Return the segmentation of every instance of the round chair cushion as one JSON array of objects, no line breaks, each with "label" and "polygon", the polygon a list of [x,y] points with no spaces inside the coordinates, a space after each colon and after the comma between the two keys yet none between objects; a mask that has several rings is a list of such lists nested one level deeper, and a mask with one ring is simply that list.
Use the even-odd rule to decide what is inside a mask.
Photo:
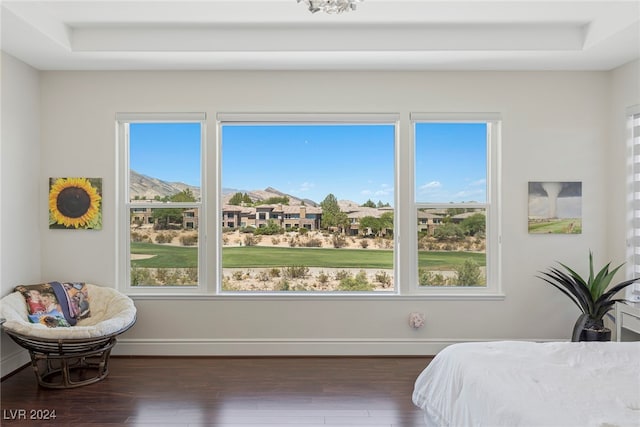
[{"label": "round chair cushion", "polygon": [[16,291],[0,299],[0,317],[7,319],[2,326],[6,330],[30,337],[36,337],[46,339],[82,339],[102,337],[116,333],[128,327],[136,320],[136,308],[132,301],[129,297],[113,288],[99,286],[91,284],[86,284],[90,302],[91,316],[78,321],[76,325],[71,327],[65,327],[49,328],[42,324],[31,323],[28,319],[27,305],[22,294]]}]

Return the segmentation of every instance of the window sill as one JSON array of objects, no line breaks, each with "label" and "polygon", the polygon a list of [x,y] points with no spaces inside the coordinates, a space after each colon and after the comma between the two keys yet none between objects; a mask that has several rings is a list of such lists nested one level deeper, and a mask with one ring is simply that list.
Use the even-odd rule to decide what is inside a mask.
[{"label": "window sill", "polygon": [[322,295],[314,294],[234,294],[230,293],[226,294],[211,294],[207,293],[191,294],[148,294],[127,294],[134,300],[197,300],[246,301],[265,300],[281,301],[294,300],[315,301],[319,300],[324,301],[328,300],[337,301],[409,301],[449,300],[462,301],[500,301],[505,299],[505,295],[501,293],[467,294],[405,294],[401,295],[386,293],[388,294],[360,294],[356,295],[334,294],[326,294]]}]

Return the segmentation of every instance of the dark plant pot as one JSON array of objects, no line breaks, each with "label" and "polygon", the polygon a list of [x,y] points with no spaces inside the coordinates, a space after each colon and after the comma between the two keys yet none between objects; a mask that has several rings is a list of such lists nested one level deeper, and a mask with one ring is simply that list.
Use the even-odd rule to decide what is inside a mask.
[{"label": "dark plant pot", "polygon": [[591,342],[594,341],[611,341],[611,330],[608,328],[598,329],[594,329],[586,328],[581,331],[579,341]]},{"label": "dark plant pot", "polygon": [[577,320],[574,326],[572,336],[572,342],[585,341],[611,341],[611,330],[605,327],[602,319],[593,319],[583,312]]}]

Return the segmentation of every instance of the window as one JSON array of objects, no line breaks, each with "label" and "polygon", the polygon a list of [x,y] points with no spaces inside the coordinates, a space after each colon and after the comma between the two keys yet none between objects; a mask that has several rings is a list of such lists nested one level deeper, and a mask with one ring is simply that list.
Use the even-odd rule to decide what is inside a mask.
[{"label": "window", "polygon": [[398,114],[218,114],[214,152],[206,153],[205,114],[126,114],[117,114],[119,161],[118,280],[129,293],[240,295],[388,295],[416,295],[439,298],[500,298],[498,164],[500,121],[496,114],[413,114],[402,131]]},{"label": "window", "polygon": [[121,212],[119,277],[122,283],[127,283],[127,288],[139,291],[146,289],[179,289],[186,292],[201,289],[204,283],[203,264],[200,260],[204,255],[202,241],[205,219],[202,197],[204,190],[202,176],[202,158],[204,134],[204,114],[117,114],[120,160],[122,164],[120,182]]},{"label": "window", "polygon": [[396,123],[397,117],[390,115],[339,116],[305,115],[269,116],[219,115],[220,137],[221,199],[219,216],[226,219],[233,213],[237,219],[221,230],[221,292],[353,293],[358,292],[392,293],[396,290],[394,279],[394,232]]},{"label": "window", "polygon": [[[630,160],[630,193],[628,199],[630,202],[630,217],[628,245],[629,251],[628,259],[629,278],[640,277],[640,105],[628,108],[628,133]],[[626,293],[627,299],[634,301],[640,301],[640,284],[636,283],[627,288]]]},{"label": "window", "polygon": [[497,153],[499,126],[498,117],[475,115],[413,114],[414,154],[414,195],[416,219],[416,243],[417,287],[418,291],[466,293],[486,293],[497,292],[499,286],[497,262],[499,258],[497,204]]}]

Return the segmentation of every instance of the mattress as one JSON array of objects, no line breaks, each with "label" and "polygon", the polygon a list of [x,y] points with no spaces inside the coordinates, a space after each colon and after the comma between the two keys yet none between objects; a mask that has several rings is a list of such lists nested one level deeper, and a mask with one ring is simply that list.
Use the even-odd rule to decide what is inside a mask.
[{"label": "mattress", "polygon": [[624,427],[640,427],[640,342],[555,342],[545,343],[502,341],[503,342],[466,343],[451,345],[440,352],[421,373],[415,382],[412,402],[425,411],[425,419],[428,425],[453,427],[464,426],[493,426]]}]

